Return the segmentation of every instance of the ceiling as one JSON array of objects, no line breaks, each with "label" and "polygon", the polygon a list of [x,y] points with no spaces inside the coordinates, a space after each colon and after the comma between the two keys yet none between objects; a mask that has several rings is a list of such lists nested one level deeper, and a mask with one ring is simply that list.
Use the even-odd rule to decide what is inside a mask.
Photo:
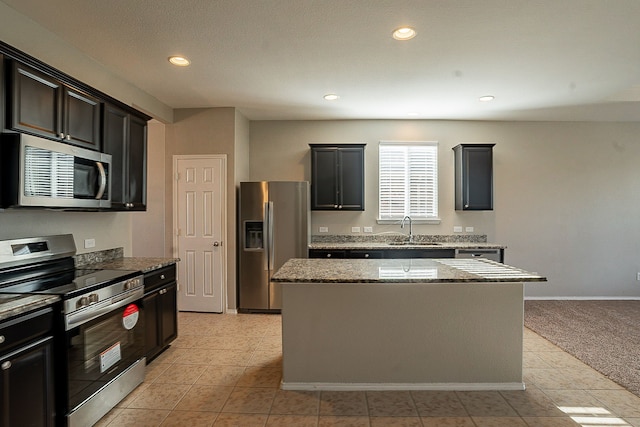
[{"label": "ceiling", "polygon": [[[173,108],[235,107],[251,120],[345,119],[410,119],[640,121],[640,0],[169,0],[0,0],[54,33],[114,73]],[[395,41],[391,36],[392,30],[405,24],[415,28],[418,36],[408,41]],[[166,60],[175,53],[190,58],[191,66],[178,69]],[[341,96],[337,101],[326,101],[322,97],[329,92]],[[478,102],[479,96],[495,95],[493,102]]]}]

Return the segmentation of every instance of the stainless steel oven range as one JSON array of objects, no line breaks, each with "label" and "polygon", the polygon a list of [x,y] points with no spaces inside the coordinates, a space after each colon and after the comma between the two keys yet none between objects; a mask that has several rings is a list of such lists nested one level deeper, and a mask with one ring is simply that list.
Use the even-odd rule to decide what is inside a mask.
[{"label": "stainless steel oven range", "polygon": [[56,408],[58,424],[72,426],[91,426],[143,381],[145,370],[144,348],[143,277],[139,271],[104,270],[88,270],[76,269],[74,263],[75,245],[72,234],[0,241],[0,293],[58,295],[61,299],[56,319],[55,347]]}]

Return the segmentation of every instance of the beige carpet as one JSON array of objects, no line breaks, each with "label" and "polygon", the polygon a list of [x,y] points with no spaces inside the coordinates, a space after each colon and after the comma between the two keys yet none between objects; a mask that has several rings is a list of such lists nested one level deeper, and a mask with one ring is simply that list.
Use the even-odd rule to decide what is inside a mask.
[{"label": "beige carpet", "polygon": [[526,300],[525,305],[525,326],[529,328],[640,397],[640,301],[626,301],[622,300],[608,301],[552,301]]}]

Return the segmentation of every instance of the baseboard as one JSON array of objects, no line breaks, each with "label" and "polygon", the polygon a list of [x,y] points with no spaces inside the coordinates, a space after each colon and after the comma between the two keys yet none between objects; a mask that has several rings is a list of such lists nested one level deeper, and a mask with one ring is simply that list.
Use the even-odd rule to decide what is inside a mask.
[{"label": "baseboard", "polygon": [[548,297],[547,296],[543,297],[539,297],[525,296],[524,299],[527,300],[604,300],[608,301],[613,300],[640,300],[640,296],[626,297],[604,296],[587,296],[583,297],[575,296]]},{"label": "baseboard", "polygon": [[525,390],[525,384],[520,382],[514,383],[323,383],[315,382],[311,383],[287,382],[281,382],[281,389],[286,390],[309,391],[316,391],[320,390],[327,391],[412,391],[420,390],[429,391],[496,391],[519,390]]},{"label": "baseboard", "polygon": [[238,313],[237,309],[233,309],[227,308],[225,312],[227,314],[238,314]]}]

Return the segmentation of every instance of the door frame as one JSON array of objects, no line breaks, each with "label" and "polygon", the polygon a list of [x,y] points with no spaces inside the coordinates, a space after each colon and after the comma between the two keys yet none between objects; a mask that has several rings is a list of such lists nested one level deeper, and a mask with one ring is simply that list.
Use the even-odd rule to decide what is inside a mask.
[{"label": "door frame", "polygon": [[[227,154],[218,154],[198,155],[173,155],[173,167],[172,171],[173,191],[173,205],[172,210],[173,230],[172,235],[173,257],[179,259],[178,210],[178,173],[177,168],[179,160],[192,160],[203,159],[207,160],[218,159],[222,159],[222,174],[223,180],[221,188],[223,204],[221,217],[222,225],[222,265],[224,266],[221,295],[222,301],[222,313],[228,313],[227,289],[228,275],[228,247],[227,212],[228,208],[227,189]],[[178,283],[178,298],[180,291],[180,283]]]}]

